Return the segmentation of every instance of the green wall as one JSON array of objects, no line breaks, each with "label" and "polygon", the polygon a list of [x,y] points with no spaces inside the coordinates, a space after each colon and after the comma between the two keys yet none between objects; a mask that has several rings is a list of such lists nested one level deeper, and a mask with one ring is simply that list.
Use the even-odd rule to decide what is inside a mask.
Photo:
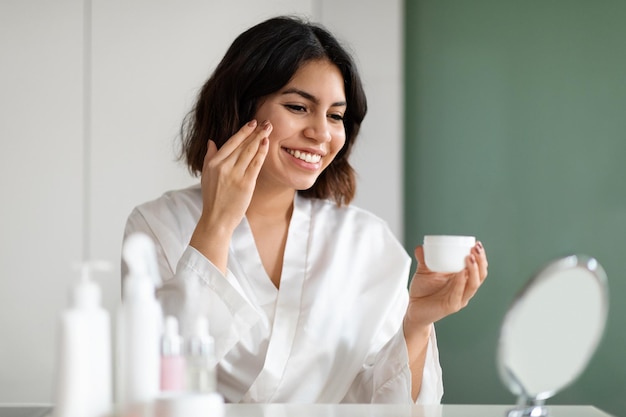
[{"label": "green wall", "polygon": [[504,388],[498,376],[494,359],[500,323],[514,295],[538,268],[554,258],[573,253],[595,256],[608,273],[611,304],[607,328],[600,346],[585,373],[572,385],[549,400],[549,404],[591,404],[617,416],[626,416],[626,168],[626,1],[556,0],[535,1],[439,0],[406,1],[406,75],[405,244],[409,251],[428,233],[473,234],[483,241],[490,259],[489,277],[468,308],[437,323],[442,366],[444,370],[445,403],[515,403],[515,398]]}]

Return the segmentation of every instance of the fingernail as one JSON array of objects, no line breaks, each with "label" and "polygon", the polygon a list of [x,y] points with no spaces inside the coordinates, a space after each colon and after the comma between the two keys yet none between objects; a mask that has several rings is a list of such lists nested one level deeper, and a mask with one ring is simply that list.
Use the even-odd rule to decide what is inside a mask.
[{"label": "fingernail", "polygon": [[481,250],[483,247],[483,246],[481,242],[479,241],[477,241],[477,245]]},{"label": "fingernail", "polygon": [[476,262],[476,260],[473,254],[472,256],[471,254],[470,258],[470,262],[473,264],[477,263]]},{"label": "fingernail", "polygon": [[257,121],[254,119],[250,121],[249,121],[247,125],[250,127],[255,127],[257,125]]},{"label": "fingernail", "polygon": [[262,124],[261,126],[263,130],[269,130],[270,126],[270,124],[269,120],[265,120]]}]

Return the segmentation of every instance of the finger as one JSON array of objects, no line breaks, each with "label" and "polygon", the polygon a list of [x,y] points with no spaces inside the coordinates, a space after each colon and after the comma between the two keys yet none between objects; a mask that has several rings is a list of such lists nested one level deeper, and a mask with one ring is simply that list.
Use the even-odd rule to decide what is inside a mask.
[{"label": "finger", "polygon": [[451,286],[451,287],[448,293],[448,299],[449,309],[453,312],[459,311],[462,308],[467,304],[467,300],[465,297],[467,281],[467,271],[463,270],[455,275],[453,279],[449,281]]},{"label": "finger", "polygon": [[207,149],[204,160],[204,166],[206,167],[207,164],[213,159],[217,152],[217,147],[214,141],[213,140],[209,140],[208,142]]},{"label": "finger", "polygon": [[244,174],[247,170],[251,162],[258,154],[262,141],[268,138],[273,128],[270,122],[266,120],[259,127],[240,147],[241,149],[237,156],[237,160],[234,167],[240,169]]},{"label": "finger", "polygon": [[269,149],[269,139],[265,136],[261,141],[256,153],[248,165],[248,166],[244,175],[247,177],[255,179],[257,178]]},{"label": "finger", "polygon": [[414,253],[415,257],[417,261],[417,267],[418,271],[423,272],[430,272],[429,268],[426,265],[424,258],[424,252],[423,245],[420,245],[415,248]]},{"label": "finger", "polygon": [[253,119],[240,128],[235,134],[226,141],[220,149],[220,153],[226,156],[231,154],[254,132],[257,125],[257,121]]},{"label": "finger", "polygon": [[468,278],[464,295],[463,296],[465,304],[473,297],[482,283],[479,271],[479,267],[476,258],[475,254],[469,254],[466,259],[466,269],[468,273]]},{"label": "finger", "polygon": [[472,251],[475,255],[478,266],[481,282],[485,280],[488,274],[488,263],[487,259],[486,252],[482,244],[482,242],[478,241]]}]

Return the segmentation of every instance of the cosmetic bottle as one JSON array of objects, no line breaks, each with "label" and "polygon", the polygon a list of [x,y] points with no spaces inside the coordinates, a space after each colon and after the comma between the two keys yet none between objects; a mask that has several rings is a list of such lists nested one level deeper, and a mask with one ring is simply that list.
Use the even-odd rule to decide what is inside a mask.
[{"label": "cosmetic bottle", "polygon": [[183,354],[183,340],[178,331],[178,320],[172,316],[168,316],[165,318],[163,335],[161,341],[161,371],[160,388],[162,392],[179,393],[185,390],[185,358]]},{"label": "cosmetic bottle", "polygon": [[124,410],[130,407],[142,407],[150,404],[160,394],[160,346],[163,320],[161,307],[156,298],[155,289],[160,282],[156,265],[156,255],[154,243],[146,234],[136,233],[126,239],[123,246],[123,258],[128,268],[128,272],[123,284],[123,299],[118,311],[117,320],[117,340],[116,397],[118,408]]},{"label": "cosmetic bottle", "polygon": [[90,263],[86,262],[81,267],[80,279],[70,293],[70,307],[62,313],[60,320],[57,371],[55,383],[55,408],[53,413],[54,417],[97,417],[107,414],[112,408],[111,330],[109,313],[101,305],[101,292],[99,287],[91,278],[90,274],[93,269],[105,269],[94,262]]},{"label": "cosmetic bottle", "polygon": [[214,342],[212,337],[209,332],[208,322],[207,318],[203,316],[199,316],[196,320],[194,330],[187,343],[187,391],[197,393],[212,393],[216,391],[216,384],[217,386],[214,356]]},{"label": "cosmetic bottle", "polygon": [[156,401],[155,414],[160,417],[176,417],[180,416],[191,417],[223,417],[225,413],[224,398],[216,389],[216,364],[214,354],[214,342],[209,333],[208,321],[205,316],[200,316],[197,320],[191,334],[186,340],[185,352],[186,360],[185,366],[187,378],[185,392],[177,395],[169,395],[165,393]]}]

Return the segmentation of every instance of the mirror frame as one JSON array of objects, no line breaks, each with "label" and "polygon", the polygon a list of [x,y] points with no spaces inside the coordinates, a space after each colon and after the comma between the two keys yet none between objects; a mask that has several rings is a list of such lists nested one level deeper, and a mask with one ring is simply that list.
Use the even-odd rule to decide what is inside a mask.
[{"label": "mirror frame", "polygon": [[[588,365],[603,337],[606,326],[609,308],[609,299],[608,280],[605,270],[595,258],[585,255],[579,254],[558,258],[550,262],[533,275],[518,292],[509,306],[501,324],[497,347],[496,361],[499,375],[506,388],[518,397],[517,407],[509,412],[508,417],[535,416],[548,416],[548,411],[544,406],[545,400],[551,397],[577,380]],[[533,396],[528,394],[521,383],[511,373],[505,364],[504,351],[504,339],[511,329],[507,325],[515,316],[527,294],[539,285],[553,277],[556,273],[571,270],[576,268],[584,269],[589,272],[591,277],[595,279],[601,291],[601,302],[600,327],[596,339],[591,341],[586,361],[582,363],[580,371],[572,377],[570,381],[550,391],[544,391]]]}]

